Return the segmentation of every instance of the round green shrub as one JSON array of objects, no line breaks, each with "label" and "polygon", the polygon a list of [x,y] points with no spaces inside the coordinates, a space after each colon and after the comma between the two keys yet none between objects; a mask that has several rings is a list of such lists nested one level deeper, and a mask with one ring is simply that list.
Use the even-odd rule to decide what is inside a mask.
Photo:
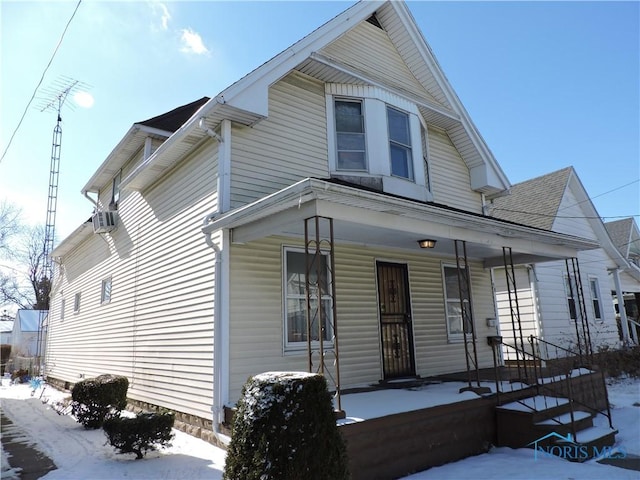
[{"label": "round green shrub", "polygon": [[103,429],[111,445],[119,450],[119,453],[136,453],[136,459],[142,459],[146,451],[156,450],[158,446],[169,446],[174,436],[171,430],[176,416],[172,411],[164,413],[140,413],[134,418],[113,417],[104,420]]},{"label": "round green shrub", "polygon": [[269,372],[250,378],[244,386],[234,418],[231,441],[228,449],[223,480],[339,480],[349,478],[348,465],[345,444],[336,424],[331,397],[328,391],[325,378],[321,375],[295,372]]},{"label": "round green shrub", "polygon": [[72,390],[72,413],[83,426],[88,429],[97,429],[101,427],[105,419],[119,414],[127,405],[128,378],[121,376],[107,374],[93,378],[83,380],[75,384]]}]

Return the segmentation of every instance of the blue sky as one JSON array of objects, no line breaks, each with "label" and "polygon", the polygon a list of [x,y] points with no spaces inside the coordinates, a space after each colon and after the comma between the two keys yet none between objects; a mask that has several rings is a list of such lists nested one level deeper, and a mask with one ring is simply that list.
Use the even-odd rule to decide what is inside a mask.
[{"label": "blue sky", "polygon": [[[640,221],[640,2],[433,2],[407,2],[410,9],[446,75],[512,184],[573,165],[601,216],[608,220],[633,215]],[[0,200],[6,199],[22,207],[26,222],[45,224],[52,134],[57,118],[52,110],[41,112],[35,106],[66,76],[92,86],[88,90],[95,103],[88,109],[69,99],[62,113],[62,142],[56,229],[58,239],[63,239],[91,215],[93,205],[80,195],[81,188],[133,124],[204,96],[211,97],[350,6],[354,2],[177,2],[142,1],[116,2],[82,0],[33,102],[0,164]],[[37,2],[4,0],[0,4],[1,151],[5,149],[78,1]]]}]

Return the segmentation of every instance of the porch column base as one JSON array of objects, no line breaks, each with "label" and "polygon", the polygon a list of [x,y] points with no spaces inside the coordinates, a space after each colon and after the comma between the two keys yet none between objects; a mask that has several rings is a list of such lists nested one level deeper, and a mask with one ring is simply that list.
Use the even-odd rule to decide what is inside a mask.
[{"label": "porch column base", "polygon": [[346,412],[343,410],[334,410],[334,416],[336,420],[346,419]]}]

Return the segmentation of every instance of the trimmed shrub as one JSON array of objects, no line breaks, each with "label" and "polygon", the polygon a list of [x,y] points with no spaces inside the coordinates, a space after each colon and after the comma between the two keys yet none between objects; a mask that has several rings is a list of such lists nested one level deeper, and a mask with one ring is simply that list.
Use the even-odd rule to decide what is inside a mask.
[{"label": "trimmed shrub", "polygon": [[72,413],[86,429],[97,429],[101,427],[105,419],[116,416],[126,407],[127,401],[128,380],[126,377],[107,374],[90,379],[83,380],[75,384],[72,390]]},{"label": "trimmed shrub", "polygon": [[269,372],[250,378],[244,386],[234,417],[231,442],[228,449],[223,480],[339,480],[349,478],[348,465],[345,444],[336,424],[331,397],[324,377],[317,374],[290,372]]},{"label": "trimmed shrub", "polygon": [[174,436],[171,430],[176,416],[172,411],[164,413],[140,413],[134,418],[113,417],[104,420],[103,429],[111,445],[119,450],[119,453],[136,453],[136,459],[142,459],[147,451],[155,450],[160,446],[170,446],[170,442]]}]

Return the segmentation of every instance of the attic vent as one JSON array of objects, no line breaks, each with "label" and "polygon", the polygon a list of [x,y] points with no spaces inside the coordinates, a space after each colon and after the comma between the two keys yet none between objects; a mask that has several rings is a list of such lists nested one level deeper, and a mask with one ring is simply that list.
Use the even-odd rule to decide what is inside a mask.
[{"label": "attic vent", "polygon": [[382,26],[379,22],[375,14],[375,13],[369,17],[366,21],[371,24],[383,30],[384,30]]},{"label": "attic vent", "polygon": [[117,211],[97,211],[92,217],[93,228],[95,234],[111,232],[116,229],[117,225]]}]

